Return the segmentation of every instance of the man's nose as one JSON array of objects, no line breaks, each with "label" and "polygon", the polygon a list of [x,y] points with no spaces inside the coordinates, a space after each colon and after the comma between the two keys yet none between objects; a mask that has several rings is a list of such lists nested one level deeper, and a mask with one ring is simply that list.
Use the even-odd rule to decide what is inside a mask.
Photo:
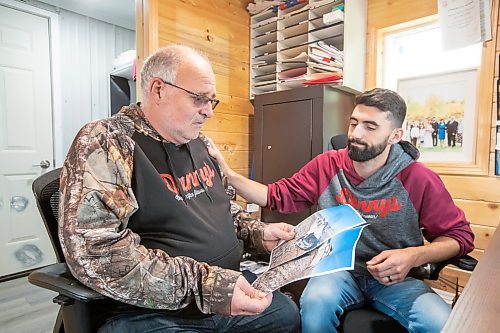
[{"label": "man's nose", "polygon": [[203,114],[206,118],[210,118],[212,117],[214,112],[213,111],[212,105],[209,101],[201,110],[201,114]]},{"label": "man's nose", "polygon": [[364,132],[361,125],[360,127],[359,125],[353,128],[351,132],[351,137],[355,139],[359,139],[363,137]]}]

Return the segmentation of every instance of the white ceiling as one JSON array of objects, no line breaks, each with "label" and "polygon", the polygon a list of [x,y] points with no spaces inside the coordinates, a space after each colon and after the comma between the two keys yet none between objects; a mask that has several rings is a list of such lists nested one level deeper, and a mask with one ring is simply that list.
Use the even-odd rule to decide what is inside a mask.
[{"label": "white ceiling", "polygon": [[91,17],[99,20],[130,29],[135,31],[135,0],[39,0],[39,1],[58,7],[83,15]]}]

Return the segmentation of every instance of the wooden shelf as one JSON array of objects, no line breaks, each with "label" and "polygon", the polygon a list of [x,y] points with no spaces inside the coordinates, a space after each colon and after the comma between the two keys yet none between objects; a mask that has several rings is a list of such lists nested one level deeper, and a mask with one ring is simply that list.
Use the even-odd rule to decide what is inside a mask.
[{"label": "wooden shelf", "polygon": [[[283,10],[279,10],[275,13],[271,10],[252,16],[250,21],[251,37],[250,63],[251,67],[250,84],[250,97],[266,92],[293,89],[302,86],[302,80],[285,81],[276,79],[281,71],[293,68],[306,67],[308,75],[320,71],[306,64],[312,60],[309,56],[311,49],[310,45],[322,41],[344,52],[343,82],[338,88],[355,93],[364,91],[364,78],[367,0],[310,0],[302,4]],[[329,24],[325,24],[322,16],[338,9],[340,5],[344,7],[344,21]],[[304,56],[299,62],[282,62],[298,56],[304,52]],[[258,61],[264,61],[263,65],[255,65]]]}]

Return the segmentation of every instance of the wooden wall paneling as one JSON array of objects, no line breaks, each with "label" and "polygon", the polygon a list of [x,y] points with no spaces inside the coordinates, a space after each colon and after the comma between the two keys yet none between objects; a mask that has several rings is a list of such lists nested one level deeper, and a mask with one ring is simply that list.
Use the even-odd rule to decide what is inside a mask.
[{"label": "wooden wall paneling", "polygon": [[249,149],[248,142],[252,143],[253,135],[246,133],[233,133],[213,131],[205,131],[204,129],[203,133],[214,141],[220,150],[229,151],[243,151]]},{"label": "wooden wall paneling", "polygon": [[465,286],[470,276],[470,272],[457,268],[453,266],[449,265],[444,268],[440,273],[439,280],[434,281],[428,280],[425,281],[432,287],[449,292],[454,294],[455,292],[456,285],[458,282],[458,289],[460,293]]},{"label": "wooden wall paneling", "polygon": [[442,175],[441,178],[445,184],[448,190],[452,195],[453,198],[458,199],[466,199],[478,201],[484,201],[500,203],[500,177],[481,177],[459,176]]},{"label": "wooden wall paneling", "polygon": [[475,236],[474,243],[475,247],[482,250],[487,249],[487,248],[491,241],[491,239],[496,229],[495,227],[483,226],[479,225],[471,224],[472,231],[473,231]]},{"label": "wooden wall paneling", "polygon": [[208,131],[236,132],[237,133],[249,133],[250,125],[253,122],[251,118],[247,116],[234,115],[230,114],[222,114],[214,113],[214,116],[205,123],[203,130]]},{"label": "wooden wall paneling", "polygon": [[241,98],[236,96],[226,95],[219,94],[217,97],[220,101],[219,105],[218,105],[215,113],[240,115],[249,116],[254,114],[254,109],[252,104],[248,98]]},{"label": "wooden wall paneling", "polygon": [[[205,52],[211,60],[216,76],[218,90],[220,94],[242,97],[248,97],[249,73],[249,14],[243,9],[230,11],[226,1],[217,0],[210,2],[195,2],[188,3],[180,1],[172,1],[160,4],[158,24],[160,46],[168,43],[177,42],[189,45]],[[179,24],[182,22],[190,22],[187,24]],[[239,0],[234,3],[241,3]]]},{"label": "wooden wall paneling", "polygon": [[217,91],[217,97],[221,102],[214,113],[214,117],[205,124],[202,132],[213,139],[220,149],[231,167],[236,171],[245,175],[249,175],[252,152],[251,146],[253,129],[253,107],[249,99],[249,15],[245,8],[251,0],[224,0],[202,1],[171,0],[167,1],[149,0],[139,0],[138,11],[142,11],[141,26],[143,30],[149,29],[155,33],[144,31],[137,34],[146,40],[138,43],[138,49],[143,48],[142,59],[159,47],[173,43],[180,43],[196,48],[207,54],[211,62],[216,77]]},{"label": "wooden wall paneling", "polygon": [[[158,0],[136,0],[136,53],[137,63],[136,67],[137,73],[137,78],[136,82],[140,83],[140,72],[142,68],[142,64],[146,57],[158,48],[157,26],[158,10]],[[141,96],[142,94],[140,84],[136,84],[136,92],[137,100],[141,100]]]},{"label": "wooden wall paneling", "polygon": [[500,222],[500,203],[496,202],[480,201],[467,200],[459,199],[454,199],[456,205],[462,209],[465,213],[468,220],[473,224],[493,227],[497,227]]},{"label": "wooden wall paneling", "polygon": [[414,0],[400,0],[396,1],[392,0],[368,0],[368,26],[373,26],[379,28],[391,26],[429,16],[437,13],[437,1],[431,0],[424,0],[418,1],[418,5]]},{"label": "wooden wall paneling", "polygon": [[251,161],[250,161],[248,152],[244,151],[237,151],[231,152],[221,151],[222,154],[227,163],[233,168],[236,169],[249,169]]},{"label": "wooden wall paneling", "polygon": [[248,168],[233,168],[234,171],[248,178],[249,177],[251,176],[250,171],[252,169]]},{"label": "wooden wall paneling", "polygon": [[469,255],[479,261],[484,253],[484,250],[480,249],[475,249],[470,253],[469,254]]}]

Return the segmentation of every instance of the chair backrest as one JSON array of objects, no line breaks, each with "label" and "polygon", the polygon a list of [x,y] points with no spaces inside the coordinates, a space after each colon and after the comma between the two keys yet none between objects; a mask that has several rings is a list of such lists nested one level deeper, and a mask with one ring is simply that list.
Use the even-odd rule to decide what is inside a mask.
[{"label": "chair backrest", "polygon": [[57,168],[40,176],[33,181],[32,188],[40,214],[43,220],[59,262],[63,262],[65,261],[61,246],[59,241],[58,232],[59,199],[60,195],[59,184],[61,168]]},{"label": "chair backrest", "polygon": [[347,134],[340,134],[333,136],[330,140],[330,141],[333,150],[338,150],[347,147],[348,139]]}]

